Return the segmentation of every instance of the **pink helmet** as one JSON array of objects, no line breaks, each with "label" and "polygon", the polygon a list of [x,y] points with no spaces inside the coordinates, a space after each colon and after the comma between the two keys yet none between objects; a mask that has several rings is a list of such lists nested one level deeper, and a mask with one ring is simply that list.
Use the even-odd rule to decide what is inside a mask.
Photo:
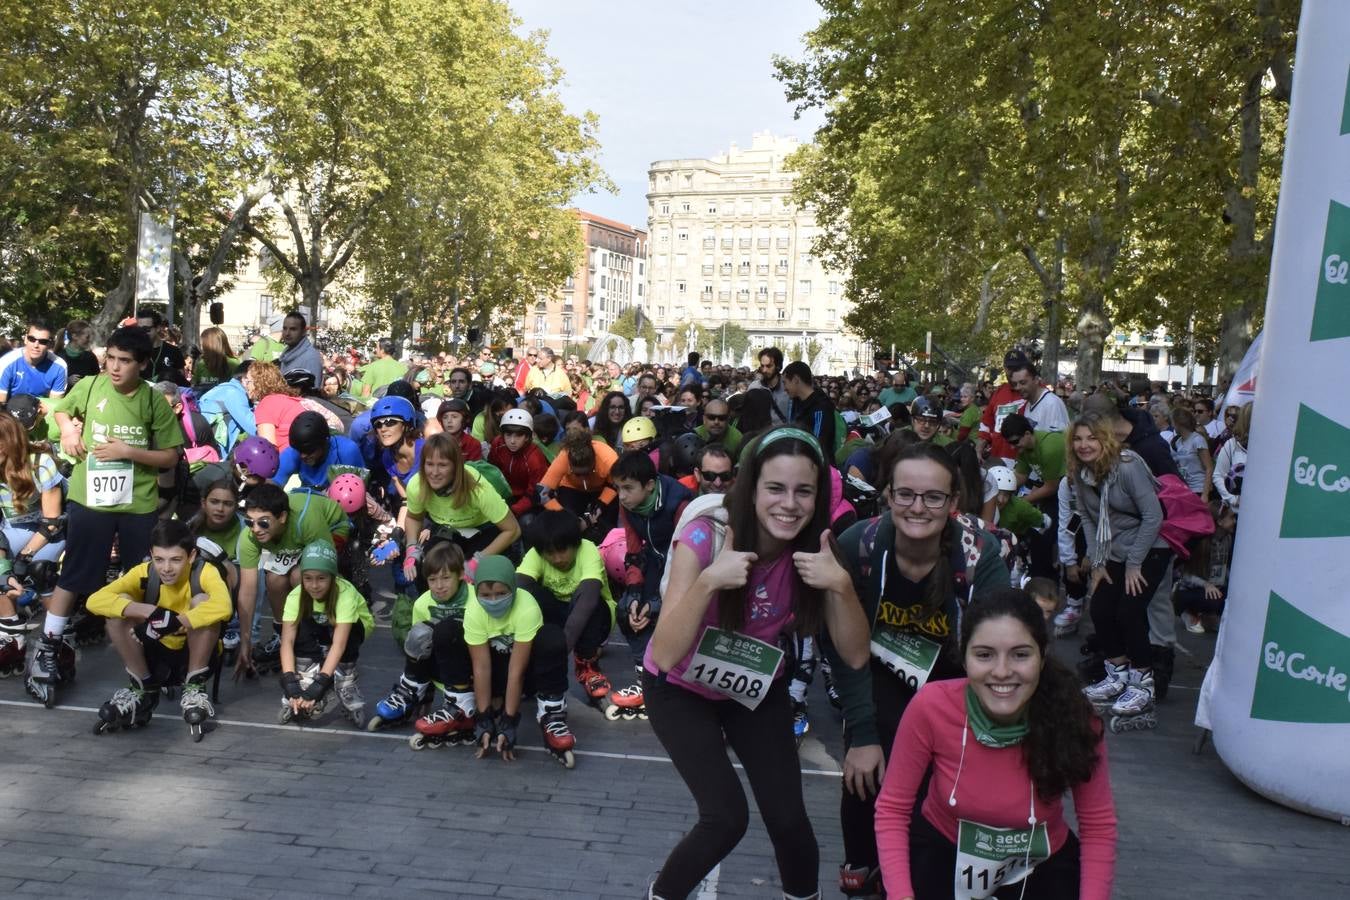
[{"label": "pink helmet", "polygon": [[277,448],[264,437],[250,436],[239,442],[234,449],[232,455],[235,464],[241,467],[250,475],[266,479],[275,476],[279,468],[279,454]]},{"label": "pink helmet", "polygon": [[626,535],[623,528],[614,528],[605,537],[598,548],[607,573],[611,578],[621,583],[625,575]]},{"label": "pink helmet", "polygon": [[352,473],[343,473],[334,478],[327,492],[329,497],[339,504],[342,509],[350,515],[365,507],[366,495],[365,485],[360,477]]}]

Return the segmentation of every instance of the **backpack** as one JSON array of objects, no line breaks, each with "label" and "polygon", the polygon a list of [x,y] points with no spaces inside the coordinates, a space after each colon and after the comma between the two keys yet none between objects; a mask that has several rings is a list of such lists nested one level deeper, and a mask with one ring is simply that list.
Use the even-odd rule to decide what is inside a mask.
[{"label": "backpack", "polygon": [[508,505],[512,499],[512,493],[509,483],[499,468],[485,460],[473,460],[464,462],[466,466],[474,470],[482,480],[486,481]]},{"label": "backpack", "polygon": [[1215,521],[1207,504],[1197,495],[1176,475],[1165,474],[1157,478],[1157,494],[1163,509],[1164,519],[1158,534],[1174,551],[1179,559],[1184,561],[1191,555],[1187,544],[1194,539],[1211,535],[1215,532]]},{"label": "backpack", "polygon": [[[713,536],[712,556],[715,558],[722,548],[728,517],[724,504],[725,494],[706,494],[696,497],[687,503],[675,525],[673,535],[677,537],[687,525],[702,517],[712,526]],[[664,599],[670,576],[671,564],[674,554],[668,552],[659,585],[660,595]]]}]

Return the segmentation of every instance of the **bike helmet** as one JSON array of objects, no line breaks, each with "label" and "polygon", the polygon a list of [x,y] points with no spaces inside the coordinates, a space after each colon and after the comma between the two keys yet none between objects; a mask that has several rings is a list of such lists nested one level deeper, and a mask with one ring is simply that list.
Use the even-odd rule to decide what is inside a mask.
[{"label": "bike helmet", "polygon": [[375,403],[371,409],[370,417],[372,422],[387,418],[397,418],[409,424],[414,423],[416,416],[416,411],[412,402],[404,397],[386,395]]},{"label": "bike helmet", "polygon": [[533,432],[533,418],[527,410],[516,408],[512,408],[503,413],[499,423],[500,430],[509,427],[521,428]]},{"label": "bike helmet", "polygon": [[1005,491],[1016,492],[1018,488],[1016,477],[1012,469],[1005,466],[993,466],[987,471],[997,491]]},{"label": "bike helmet", "polygon": [[644,416],[636,416],[625,423],[621,431],[621,441],[625,444],[645,439],[655,439],[657,435],[655,423],[651,419]]},{"label": "bike helmet", "polygon": [[36,423],[39,416],[39,401],[36,396],[29,394],[16,394],[8,398],[7,409],[20,423],[25,431],[31,431]]},{"label": "bike helmet", "polygon": [[365,506],[366,494],[365,485],[360,477],[352,473],[344,473],[334,478],[327,491],[328,496],[336,502],[349,515],[354,514]]},{"label": "bike helmet", "polygon": [[300,414],[292,421],[289,432],[289,445],[302,455],[314,453],[326,445],[330,436],[330,430],[326,419],[319,412],[307,411]]},{"label": "bike helmet", "polygon": [[239,442],[233,450],[234,464],[241,467],[250,475],[266,479],[275,476],[279,468],[279,454],[277,448],[264,437],[250,436]]},{"label": "bike helmet", "polygon": [[694,469],[701,451],[706,443],[695,433],[684,433],[675,438],[671,445],[670,454],[670,468],[673,475],[680,477],[691,474]]},{"label": "bike helmet", "polygon": [[943,415],[942,409],[938,404],[928,397],[920,397],[913,401],[911,408],[911,414],[913,418],[920,418],[936,420],[940,420]]}]

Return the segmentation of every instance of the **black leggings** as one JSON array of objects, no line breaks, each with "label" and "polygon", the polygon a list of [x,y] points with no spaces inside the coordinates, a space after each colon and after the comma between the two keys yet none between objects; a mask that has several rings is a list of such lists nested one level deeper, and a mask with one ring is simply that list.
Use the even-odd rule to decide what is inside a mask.
[{"label": "black leggings", "polygon": [[[325,659],[333,642],[334,628],[332,624],[320,625],[311,618],[305,617],[298,621],[296,634],[293,646],[293,652],[296,658],[312,659],[321,662]],[[353,663],[357,661],[365,635],[364,625],[358,621],[351,626],[340,662],[345,663]]]},{"label": "black leggings", "polygon": [[[910,871],[914,900],[950,900],[954,895],[956,855],[956,845],[947,839],[916,809],[910,825]],[[1036,866],[1027,880],[1024,895],[1022,882],[1003,886],[992,896],[1003,900],[1077,900],[1080,893],[1080,846],[1075,834],[1070,830],[1063,845],[1045,861]]]},{"label": "black leggings", "polygon": [[[405,655],[405,674],[414,681],[424,683],[436,679],[449,690],[465,689],[472,684],[473,674],[469,648],[464,639],[462,621],[449,616],[433,626],[432,653],[425,659],[415,660]],[[565,637],[561,625],[545,624],[534,637],[531,648],[531,656],[523,682],[523,695],[543,694],[550,697],[565,694],[567,687],[567,657]],[[493,690],[494,697],[504,693],[511,653],[492,650],[491,654]]]},{"label": "black leggings", "polygon": [[710,871],[737,846],[749,824],[748,802],[724,745],[729,743],[745,770],[776,855],[784,893],[809,897],[818,887],[819,850],[802,798],[801,770],[792,729],[792,707],[785,678],[776,679],[758,708],[752,711],[731,700],[714,701],[644,671],[642,678],[646,705],[652,727],[693,796],[700,814],[696,824],[668,855],[652,892],[668,900],[687,897]]},{"label": "black leggings", "polygon": [[1171,564],[1172,552],[1166,549],[1154,549],[1146,556],[1141,571],[1147,584],[1138,596],[1129,596],[1126,592],[1124,562],[1108,562],[1105,570],[1111,582],[1103,579],[1092,596],[1090,610],[1093,623],[1103,654],[1109,659],[1126,656],[1133,667],[1146,669],[1152,666],[1152,650],[1149,635],[1148,606]]},{"label": "black leggings", "polygon": [[[864,798],[854,795],[845,786],[841,793],[840,818],[846,863],[858,867],[875,868],[879,863],[874,820],[876,793]],[[901,718],[916,693],[874,658],[870,662],[875,721],[883,756],[888,766],[895,738]]]},{"label": "black leggings", "polygon": [[[587,659],[594,658],[610,632],[612,623],[608,605],[602,597],[596,603],[590,616],[581,628],[574,649],[575,655]],[[562,600],[537,582],[524,589],[534,598],[539,607],[545,623],[565,628],[575,609],[572,601]]]}]

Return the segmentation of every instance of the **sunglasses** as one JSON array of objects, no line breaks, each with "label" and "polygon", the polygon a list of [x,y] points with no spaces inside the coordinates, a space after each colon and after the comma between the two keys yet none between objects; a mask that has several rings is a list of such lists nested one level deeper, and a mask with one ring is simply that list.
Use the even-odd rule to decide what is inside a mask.
[{"label": "sunglasses", "polygon": [[43,346],[49,346],[53,344],[53,338],[39,338],[33,335],[26,335],[25,339],[28,343]]},{"label": "sunglasses", "polygon": [[391,428],[397,425],[401,425],[405,424],[402,419],[393,417],[382,418],[373,422],[371,426],[377,429]]},{"label": "sunglasses", "polygon": [[273,523],[272,519],[267,517],[251,518],[245,517],[245,521],[248,527],[252,530],[266,530],[270,529]]},{"label": "sunglasses", "polygon": [[703,417],[706,421],[726,421],[729,417],[726,415],[718,415],[705,413]]},{"label": "sunglasses", "polygon": [[735,477],[735,470],[724,472],[710,472],[701,470],[702,479],[711,483],[716,483],[731,482]]}]

